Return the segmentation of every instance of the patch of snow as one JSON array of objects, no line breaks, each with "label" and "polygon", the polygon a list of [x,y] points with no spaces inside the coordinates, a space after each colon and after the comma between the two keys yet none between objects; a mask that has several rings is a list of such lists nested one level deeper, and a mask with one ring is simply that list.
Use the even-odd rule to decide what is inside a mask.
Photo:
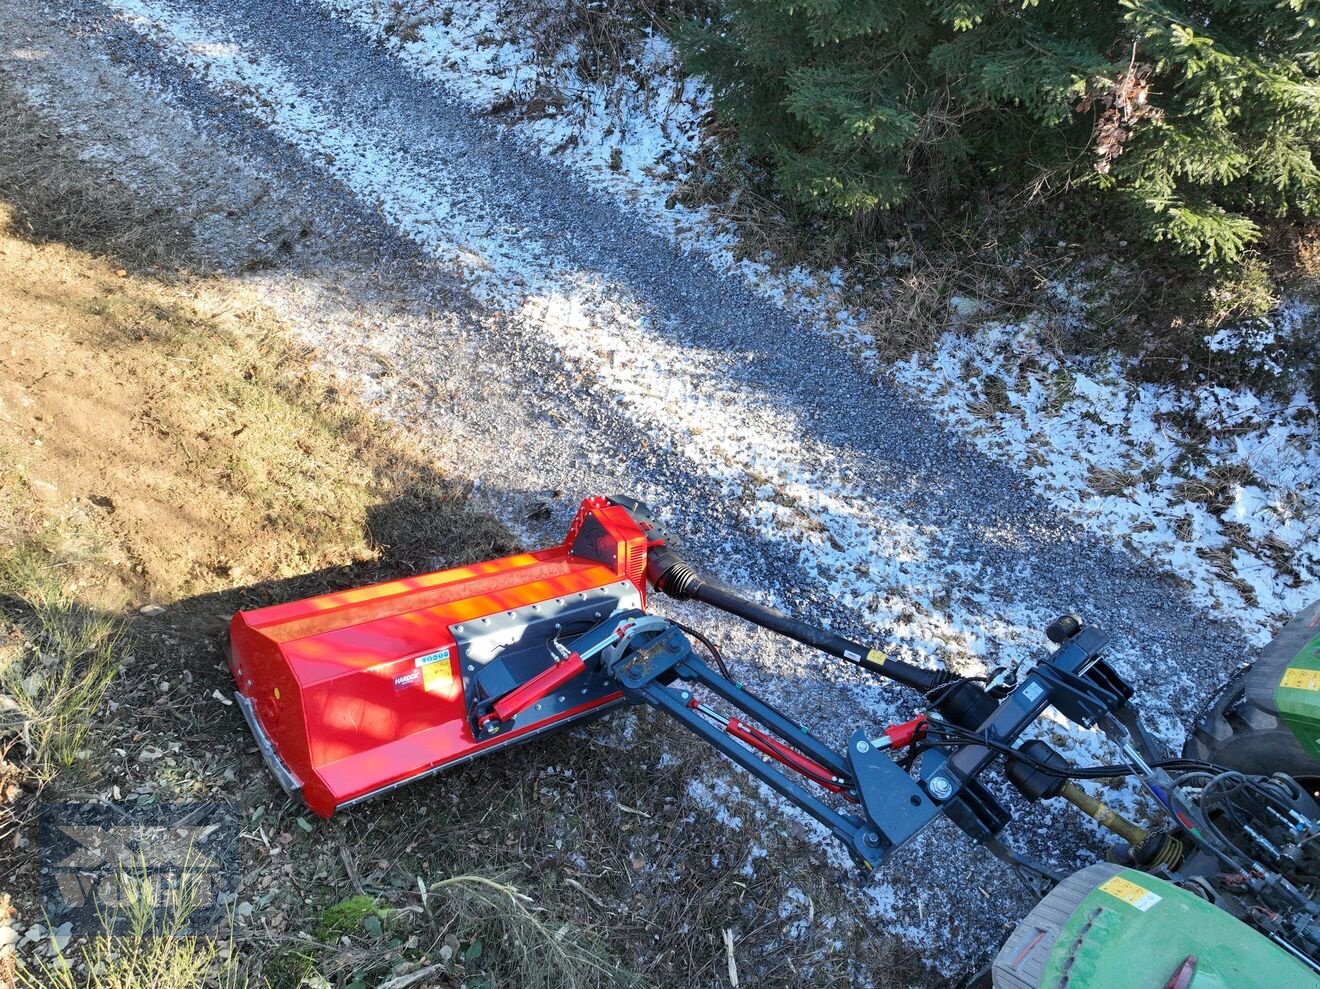
[{"label": "patch of snow", "polygon": [[[1041,349],[1022,346],[1033,326],[987,322],[970,332],[947,332],[930,354],[916,354],[893,369],[896,376],[969,435],[980,449],[1018,464],[1054,502],[1099,531],[1116,535],[1139,553],[1188,582],[1193,600],[1235,618],[1259,643],[1267,640],[1275,627],[1314,598],[1320,570],[1320,448],[1315,407],[1300,393],[1288,401],[1212,385],[1193,392],[1136,381],[1121,357],[1091,361],[1084,372]],[[990,382],[1007,392],[1006,406],[987,414]]]}]

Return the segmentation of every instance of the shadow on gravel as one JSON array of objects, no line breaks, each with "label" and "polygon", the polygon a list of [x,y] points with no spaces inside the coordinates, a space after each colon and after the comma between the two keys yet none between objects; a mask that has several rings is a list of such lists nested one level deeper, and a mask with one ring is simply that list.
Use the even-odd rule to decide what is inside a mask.
[{"label": "shadow on gravel", "polygon": [[[83,91],[84,105],[49,107],[34,104],[12,68],[53,56],[37,46],[33,51],[0,51],[0,196],[13,232],[37,244],[56,243],[108,259],[134,275],[175,281],[179,275],[245,271],[273,266],[291,256],[311,231],[293,207],[270,195],[270,187],[227,167],[220,155],[198,156],[196,138],[174,125],[150,136],[162,147],[144,153],[142,141],[154,123],[146,113],[125,111],[128,95],[114,92],[103,73],[81,83],[107,86],[106,92]],[[50,85],[36,72],[38,92]],[[79,65],[66,71],[95,71]]]}]

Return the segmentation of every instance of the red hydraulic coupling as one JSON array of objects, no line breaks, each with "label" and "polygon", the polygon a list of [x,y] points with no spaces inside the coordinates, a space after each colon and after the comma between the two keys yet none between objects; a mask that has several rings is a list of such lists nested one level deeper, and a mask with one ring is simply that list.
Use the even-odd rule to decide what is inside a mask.
[{"label": "red hydraulic coupling", "polygon": [[928,721],[926,715],[920,715],[908,721],[890,726],[879,738],[872,740],[872,744],[876,749],[898,748],[904,748],[925,737],[928,726]]}]

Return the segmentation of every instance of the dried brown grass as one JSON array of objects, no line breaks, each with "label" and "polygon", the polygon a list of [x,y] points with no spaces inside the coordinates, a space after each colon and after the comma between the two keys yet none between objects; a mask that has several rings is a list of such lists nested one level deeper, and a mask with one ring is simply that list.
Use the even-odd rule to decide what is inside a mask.
[{"label": "dried brown grass", "polygon": [[173,210],[152,203],[135,194],[123,180],[109,171],[89,181],[92,171],[80,161],[73,146],[61,136],[57,125],[39,115],[16,84],[0,73],[0,201],[8,206],[8,224],[15,232],[37,243],[58,243],[94,254],[112,257],[137,271],[171,272],[189,252],[194,238]]}]

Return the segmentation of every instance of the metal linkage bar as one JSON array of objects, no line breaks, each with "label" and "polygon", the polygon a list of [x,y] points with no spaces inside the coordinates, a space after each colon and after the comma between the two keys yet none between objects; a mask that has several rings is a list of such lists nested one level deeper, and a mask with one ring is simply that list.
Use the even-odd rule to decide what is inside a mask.
[{"label": "metal linkage bar", "polygon": [[[882,864],[889,846],[869,822],[837,811],[784,773],[773,769],[726,730],[727,726],[714,723],[693,703],[694,694],[685,684],[701,684],[809,755],[801,764],[794,765],[791,757],[766,752],[779,762],[800,773],[808,769],[808,761],[817,763],[843,781],[852,779],[845,759],[765,703],[727,681],[693,653],[686,637],[674,627],[663,634],[607,664],[630,700],[645,702],[661,710],[826,827],[849,851],[857,863],[872,870]],[[752,742],[757,752],[766,750]]]},{"label": "metal linkage bar", "polygon": [[794,747],[828,769],[833,775],[847,777],[850,773],[846,762],[838,753],[814,736],[804,727],[796,723],[776,708],[721,676],[694,654],[683,666],[695,675],[684,679],[696,679],[718,696],[760,723],[772,728]]},{"label": "metal linkage bar", "polygon": [[740,719],[733,717],[727,717],[702,702],[695,695],[688,701],[688,707],[704,715],[729,735],[740,740],[785,766],[808,778],[822,787],[856,802],[857,798],[850,790],[848,781],[844,778],[831,773],[829,769]]}]

